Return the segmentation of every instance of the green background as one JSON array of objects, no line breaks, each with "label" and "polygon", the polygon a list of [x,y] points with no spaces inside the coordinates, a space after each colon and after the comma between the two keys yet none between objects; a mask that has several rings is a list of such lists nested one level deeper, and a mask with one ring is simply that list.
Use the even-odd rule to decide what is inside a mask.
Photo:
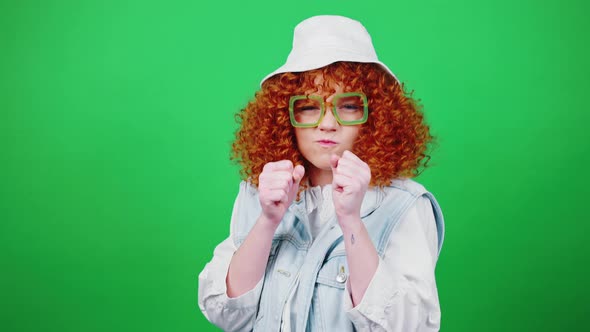
[{"label": "green background", "polygon": [[229,148],[236,126],[233,116],[256,92],[260,79],[283,63],[290,48],[293,26],[314,14],[341,14],[360,20],[371,32],[378,54],[423,102],[427,120],[438,140],[430,168],[417,179],[436,195],[445,213],[447,235],[437,268],[443,331],[575,331],[584,329],[583,316],[588,314],[588,213],[584,202],[589,194],[588,168],[590,143],[588,101],[589,3],[582,1],[488,1],[299,1],[288,4],[278,1],[237,2],[219,1],[0,1],[0,331],[215,331],[197,308],[197,277],[218,242],[227,237],[231,208],[239,186],[238,168],[229,162]]}]

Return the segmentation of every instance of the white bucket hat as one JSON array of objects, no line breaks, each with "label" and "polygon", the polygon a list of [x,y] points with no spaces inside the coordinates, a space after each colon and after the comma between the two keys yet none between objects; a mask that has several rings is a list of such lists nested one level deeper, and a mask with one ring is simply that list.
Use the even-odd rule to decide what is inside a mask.
[{"label": "white bucket hat", "polygon": [[265,77],[260,83],[261,87],[263,82],[274,75],[287,72],[301,72],[320,68],[339,61],[343,61],[379,64],[399,82],[397,78],[386,65],[378,60],[371,38],[367,30],[360,22],[343,16],[327,15],[322,15],[309,18],[299,23],[294,29],[293,46],[285,64]]}]

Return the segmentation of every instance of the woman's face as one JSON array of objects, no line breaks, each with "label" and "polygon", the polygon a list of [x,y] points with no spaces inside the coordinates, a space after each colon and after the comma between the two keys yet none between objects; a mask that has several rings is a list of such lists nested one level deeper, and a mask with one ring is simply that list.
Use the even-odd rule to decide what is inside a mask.
[{"label": "woman's face", "polygon": [[[311,91],[306,91],[306,94],[311,94],[323,96],[326,103],[325,115],[317,127],[307,128],[295,127],[295,133],[298,147],[304,158],[316,169],[327,171],[331,171],[330,162],[330,158],[333,153],[339,156],[346,150],[352,150],[353,144],[359,133],[360,125],[350,125],[344,126],[339,124],[332,111],[331,102],[335,94],[343,93],[352,91],[344,91],[342,84],[333,84],[332,88],[335,92]],[[313,82],[318,86],[323,83],[323,76],[317,76]]]}]

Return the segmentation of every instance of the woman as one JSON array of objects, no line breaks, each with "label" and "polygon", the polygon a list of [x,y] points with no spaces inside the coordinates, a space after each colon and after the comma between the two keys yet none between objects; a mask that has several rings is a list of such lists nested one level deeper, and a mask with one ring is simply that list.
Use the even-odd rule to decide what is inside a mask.
[{"label": "woman", "polygon": [[432,139],[416,102],[406,94],[391,70],[377,59],[369,34],[359,22],[340,16],[316,16],[303,21],[295,29],[293,47],[285,65],[264,78],[255,97],[238,116],[240,125],[233,147],[233,158],[240,163],[244,180],[233,208],[230,236],[215,248],[214,256],[199,275],[199,306],[210,322],[227,331],[437,331],[440,327],[440,311],[434,272],[443,237],[443,217],[435,197],[411,179],[425,163],[427,145]]}]

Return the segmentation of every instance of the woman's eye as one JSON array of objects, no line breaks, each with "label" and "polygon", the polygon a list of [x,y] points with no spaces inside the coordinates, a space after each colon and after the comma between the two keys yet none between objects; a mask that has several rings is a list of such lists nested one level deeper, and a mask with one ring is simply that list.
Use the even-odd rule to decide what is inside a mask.
[{"label": "woman's eye", "polygon": [[340,106],[341,109],[349,111],[356,111],[360,109],[360,106],[359,106],[355,104],[345,104]]},{"label": "woman's eye", "polygon": [[318,110],[317,107],[313,106],[305,106],[298,108],[297,112],[298,111],[300,112],[307,111],[314,111]]}]

